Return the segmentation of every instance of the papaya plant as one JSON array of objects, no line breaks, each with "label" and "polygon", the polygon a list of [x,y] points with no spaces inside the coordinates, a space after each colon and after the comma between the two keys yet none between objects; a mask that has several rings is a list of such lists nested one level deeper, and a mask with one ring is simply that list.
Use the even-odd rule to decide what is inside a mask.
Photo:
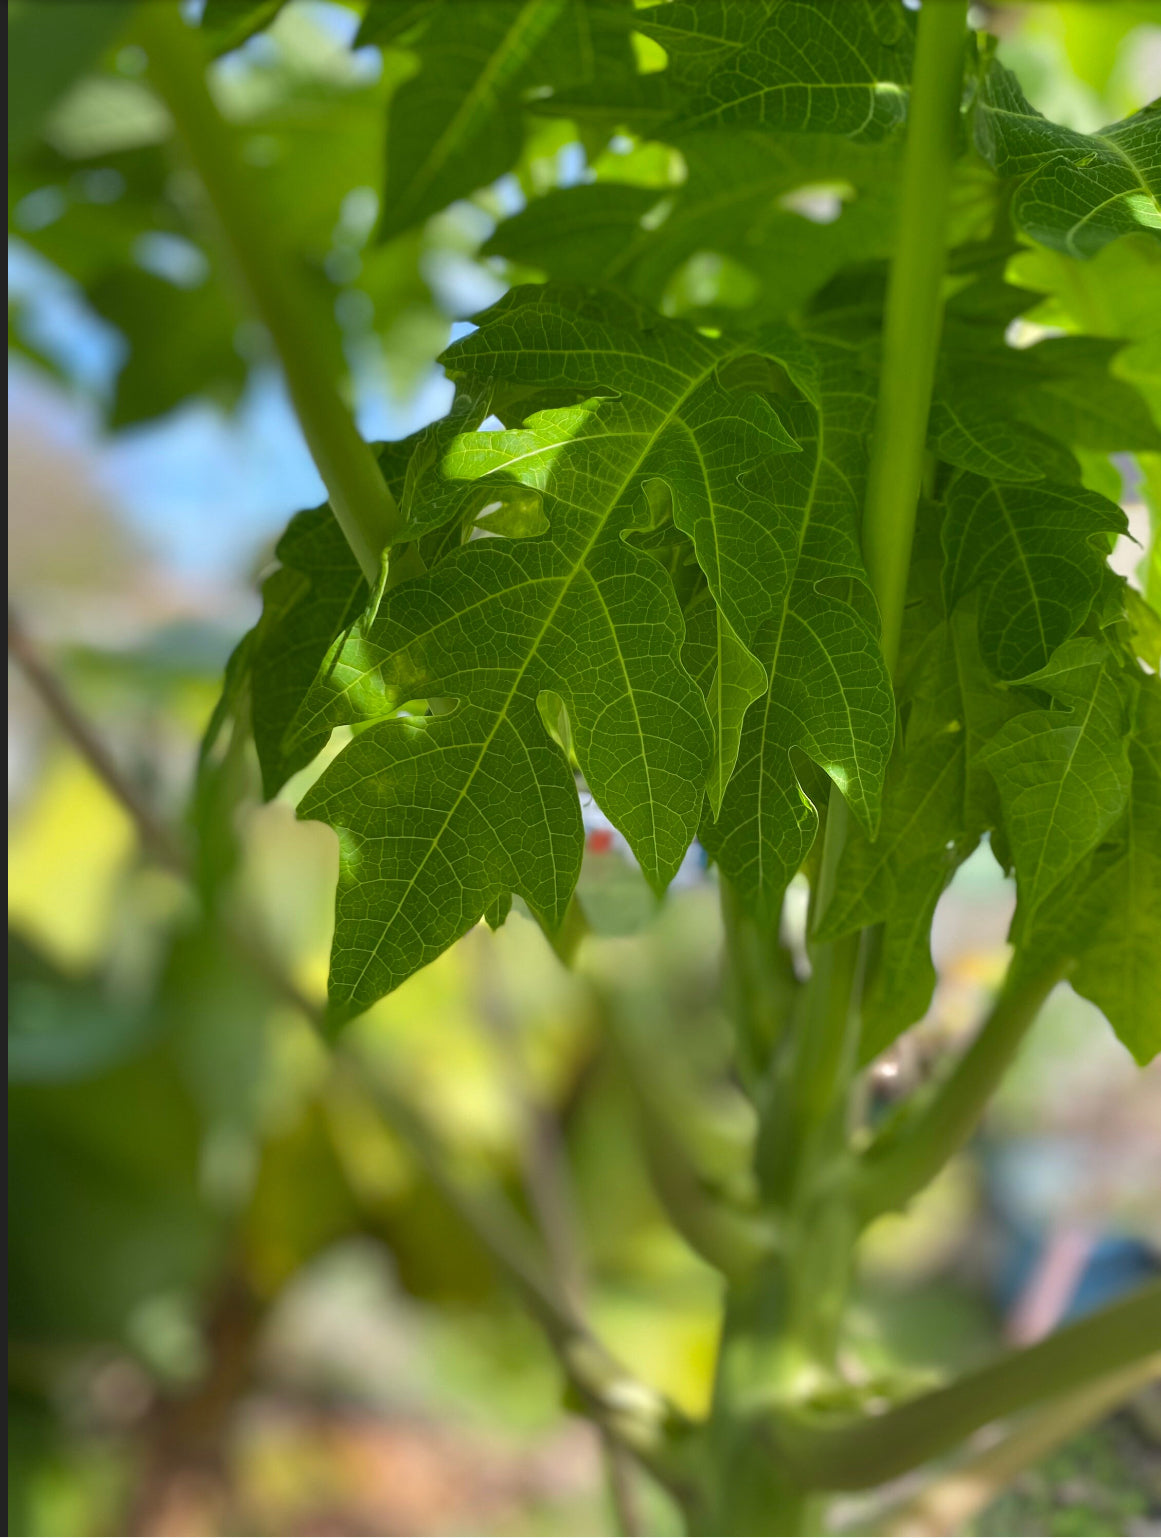
[{"label": "papaya plant", "polygon": [[[1161,1295],[1156,1286],[927,1393],[905,1397],[848,1371],[849,1304],[863,1230],[918,1196],[971,1136],[1047,996],[1063,981],[1095,1004],[1139,1064],[1161,1051],[1161,701],[1156,547],[1132,585],[1107,560],[1127,525],[1108,455],[1133,454],[1154,486],[1161,449],[1161,107],[1155,103],[1089,135],[1043,117],[956,0],[369,0],[353,44],[403,58],[383,113],[353,118],[348,132],[385,142],[376,242],[404,243],[433,218],[495,183],[524,189],[482,247],[505,289],[440,356],[455,399],[446,416],[401,442],[364,442],[342,391],[340,355],[316,287],[294,263],[237,133],[206,91],[206,59],[270,25],[278,0],[208,0],[197,30],[170,4],[141,6],[127,20],[197,183],[190,216],[268,334],[328,499],[290,521],[262,590],[262,616],[234,653],[201,759],[198,806],[213,810],[224,759],[251,742],[267,798],[329,750],[298,811],[336,830],[341,856],[324,1033],[341,1053],[349,1023],[484,921],[495,929],[519,902],[570,965],[584,944],[582,792],[623,836],[659,902],[696,839],[720,884],[735,1075],[753,1107],[752,1181],[744,1200],[711,1188],[675,1124],[651,1127],[660,1194],[681,1234],[723,1276],[721,1343],[709,1415],[694,1422],[612,1360],[532,1250],[477,1211],[477,1224],[547,1333],[578,1409],[674,1494],[692,1533],[818,1533],[834,1493],[867,1490],[955,1454],[984,1426],[1036,1441],[1150,1376],[1161,1348]],[[937,1080],[876,1121],[864,1093],[871,1063],[926,1014],[936,982],[929,937],[940,895],[983,840],[1017,883],[1008,972],[973,1041]],[[808,880],[807,968],[795,966],[783,922],[788,887]],[[529,168],[539,144],[580,146],[583,171],[543,183]],[[1081,293],[1079,326],[1052,323],[1052,293]],[[395,1122],[422,1148],[430,1134],[398,1103]],[[1137,297],[1137,325],[1117,321],[1126,293]]]}]

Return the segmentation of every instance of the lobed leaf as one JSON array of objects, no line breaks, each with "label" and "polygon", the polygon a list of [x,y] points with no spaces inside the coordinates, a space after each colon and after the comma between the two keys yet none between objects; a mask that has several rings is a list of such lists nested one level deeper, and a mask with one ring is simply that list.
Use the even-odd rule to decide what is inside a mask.
[{"label": "lobed leaf", "polygon": [[[500,225],[483,249],[485,255],[499,255],[541,270],[554,279],[605,283],[625,288],[647,301],[672,303],[674,283],[690,260],[711,254],[731,258],[751,279],[752,292],[738,305],[752,324],[790,312],[848,262],[887,255],[893,211],[897,146],[857,144],[830,134],[797,135],[752,131],[723,134],[708,131],[672,137],[687,166],[687,181],[669,190],[600,181],[552,191]],[[813,188],[839,200],[835,218],[822,221],[807,216],[795,201],[795,194],[809,196]]]},{"label": "lobed leaf", "polygon": [[1124,811],[1129,793],[1130,771],[1125,739],[1125,716],[1116,674],[1120,662],[1104,643],[1085,637],[1066,642],[1054,653],[1047,667],[1019,682],[1044,691],[1055,701],[1053,707],[1025,712],[1006,724],[983,750],[980,761],[996,780],[1002,805],[1004,825],[1015,868],[1019,898],[1016,934],[1034,922],[1036,912],[1056,886],[1091,853]]},{"label": "lobed leaf", "polygon": [[1070,981],[1076,990],[1100,1008],[1128,1050],[1144,1066],[1161,1051],[1161,819],[1161,691],[1155,676],[1135,675],[1129,694],[1133,726],[1126,748],[1133,781],[1124,814],[1106,833],[1094,853],[1057,887],[1028,926],[1016,964],[1033,967],[1047,954],[1071,959]]},{"label": "lobed leaf", "polygon": [[758,127],[797,132],[824,132],[872,139],[882,137],[901,125],[906,115],[906,87],[910,77],[913,33],[910,19],[901,7],[885,7],[866,0],[753,0],[745,6],[676,2],[639,15],[637,25],[666,49],[671,73],[691,94],[673,119],[677,129]]},{"label": "lobed leaf", "polygon": [[881,830],[873,840],[857,827],[849,830],[829,905],[817,918],[818,939],[831,940],[865,927],[879,926],[864,992],[861,1054],[864,1061],[872,1059],[926,1012],[937,979],[930,952],[930,928],[938,901],[957,868],[997,820],[999,809],[993,787],[980,768],[983,749],[1005,723],[1028,707],[1028,701],[1015,691],[997,687],[979,653],[976,618],[970,599],[949,619],[942,616],[936,568],[927,576],[921,563],[912,571],[911,607],[926,607],[928,620],[913,628],[904,655],[906,729],[896,749],[885,784]]},{"label": "lobed leaf", "polygon": [[[565,85],[634,74],[626,17],[612,0],[592,9],[579,0],[439,0],[424,14],[404,5],[395,20],[415,29],[401,38],[416,54],[420,70],[394,94],[389,120],[383,214],[379,231],[389,239],[509,172],[521,154],[525,127],[525,103]],[[375,7],[364,24],[364,39],[396,40],[395,26],[380,34],[374,23]]]},{"label": "lobed leaf", "polygon": [[1128,744],[1132,774],[1132,794],[1123,824],[1113,831],[1113,849],[1097,857],[1089,877],[1087,909],[1096,922],[1071,979],[1073,987],[1101,1009],[1133,1056],[1143,1065],[1161,1052],[1161,851],[1161,698],[1155,677],[1140,684],[1136,728]]},{"label": "lobed leaf", "polygon": [[1011,207],[1015,226],[1042,244],[1076,257],[1091,257],[1118,236],[1142,231],[1161,232],[1161,107],[1154,102],[1128,118],[1087,135],[1047,120],[1027,102],[1015,76],[991,57],[981,78],[974,108],[974,132],[977,149],[1000,176],[1021,178]]},{"label": "lobed leaf", "polygon": [[943,531],[945,600],[950,610],[968,591],[980,590],[979,629],[981,651],[986,661],[1002,678],[1020,678],[1046,666],[1054,649],[1074,633],[1087,616],[1102,581],[1110,534],[1122,533],[1128,526],[1123,512],[1106,498],[1080,487],[1044,482],[1028,485],[1005,484],[968,473],[957,474],[947,494]]},{"label": "lobed leaf", "polygon": [[776,913],[786,886],[808,853],[817,831],[818,813],[792,765],[792,753],[801,752],[827,772],[871,837],[878,827],[879,801],[894,731],[894,703],[875,628],[862,609],[865,579],[856,533],[865,475],[865,442],[873,400],[841,349],[819,347],[820,373],[810,395],[784,409],[787,424],[802,447],[801,455],[785,460],[774,493],[786,538],[785,573],[776,608],[754,639],[753,651],[770,678],[765,695],[750,707],[743,725],[737,763],[716,818],[703,824],[701,839],[747,905],[764,914]]}]

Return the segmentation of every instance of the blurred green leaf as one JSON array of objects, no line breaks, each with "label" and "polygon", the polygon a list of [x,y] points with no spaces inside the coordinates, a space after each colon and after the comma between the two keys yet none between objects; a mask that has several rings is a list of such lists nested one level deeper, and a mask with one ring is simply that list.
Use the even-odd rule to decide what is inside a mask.
[{"label": "blurred green leaf", "polygon": [[54,0],[51,5],[32,0],[15,0],[8,6],[8,126],[10,151],[23,149],[37,131],[50,108],[117,37],[127,23],[132,10],[131,0]]}]

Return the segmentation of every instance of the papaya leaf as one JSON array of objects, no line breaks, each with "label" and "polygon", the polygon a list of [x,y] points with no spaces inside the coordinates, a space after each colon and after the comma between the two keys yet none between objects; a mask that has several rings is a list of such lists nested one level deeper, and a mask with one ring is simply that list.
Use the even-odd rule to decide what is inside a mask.
[{"label": "papaya leaf", "polygon": [[1051,122],[1029,105],[1014,75],[991,57],[982,75],[974,110],[975,143],[980,152],[1001,177],[1020,177],[1011,209],[1015,226],[1041,244],[1080,258],[1091,257],[1120,235],[1144,231],[1161,232],[1161,109],[1155,102],[1129,117],[1087,135]]},{"label": "papaya leaf", "polygon": [[[706,131],[672,137],[688,171],[685,182],[671,191],[599,181],[551,191],[500,225],[483,252],[500,255],[565,281],[599,281],[626,288],[645,299],[668,294],[674,278],[691,259],[707,253],[727,256],[753,277],[759,289],[743,310],[751,324],[791,311],[849,261],[887,255],[894,203],[895,144],[859,144],[832,134],[796,134],[744,131],[723,135]],[[825,219],[809,217],[813,204],[799,202],[812,191],[825,197]]]},{"label": "papaya leaf", "polygon": [[[380,235],[387,240],[512,170],[524,142],[525,104],[535,98],[539,88],[635,74],[626,19],[612,2],[591,9],[578,0],[438,0],[425,19],[412,7],[391,5],[415,31],[397,38],[415,52],[420,68],[394,95],[388,125],[386,179]],[[375,38],[374,29],[365,23],[364,36]]]},{"label": "papaya leaf", "polygon": [[1127,1049],[1144,1065],[1161,1052],[1161,808],[1161,690],[1155,676],[1136,675],[1131,691],[1131,713],[1135,722],[1127,746],[1133,784],[1124,813],[1106,833],[1092,855],[1056,888],[1029,924],[1017,956],[1017,966],[1034,967],[1046,953],[1072,960],[1071,985],[1100,1008]]},{"label": "papaya leaf", "polygon": [[1124,513],[1111,501],[1082,487],[1043,482],[1030,485],[1005,484],[968,473],[957,475],[947,494],[943,539],[945,555],[944,588],[949,609],[971,590],[980,588],[979,635],[983,658],[1002,678],[1020,678],[1046,666],[1053,651],[1079,628],[1088,614],[1101,583],[1110,536],[1128,528]]},{"label": "papaya leaf", "polygon": [[[664,481],[677,528],[686,530],[744,644],[781,613],[789,552],[804,529],[773,500],[777,479],[767,465],[799,461],[779,414],[755,384],[787,377],[773,357],[755,357],[753,343],[711,338],[606,297],[568,290],[516,290],[479,319],[479,329],[448,352],[444,364],[460,380],[500,378],[535,397],[581,396],[577,403],[534,410],[519,430],[461,435],[443,458],[444,477],[470,483],[478,508],[514,484],[542,494],[551,531],[528,540],[476,540],[448,554],[434,572],[387,593],[375,622],[336,649],[300,718],[300,730],[382,717],[410,698],[456,699],[454,710],[416,723],[385,722],[362,733],[322,776],[301,809],[341,827],[345,846],[332,991],[338,1009],[364,1007],[474,922],[503,890],[515,890],[549,925],[559,922],[576,878],[581,838],[570,769],[542,726],[537,697],[548,689],[562,698],[583,777],[658,889],[673,876],[697,827],[713,748],[705,705],[679,659],[683,628],[674,590],[658,561],[622,537],[649,522],[646,485]],[[827,544],[846,542],[846,555],[816,560],[818,578],[859,569],[853,528],[834,528]],[[863,786],[857,749],[851,749],[850,792],[862,810],[874,802],[874,776]],[[797,370],[807,369],[802,345],[778,338]],[[858,643],[875,652],[873,632],[861,621]],[[793,481],[804,495],[813,477],[805,466]],[[803,599],[827,618],[835,601]],[[802,420],[811,427],[815,410],[802,400]],[[412,807],[405,828],[395,807]],[[752,461],[753,485],[739,472]]]},{"label": "papaya leaf", "polygon": [[996,780],[1003,809],[1004,826],[1014,862],[1019,898],[1015,934],[1034,921],[1036,911],[1053,889],[1089,855],[1122,814],[1127,803],[1131,776],[1125,740],[1125,712],[1116,675],[1120,661],[1102,641],[1079,637],[1060,646],[1044,669],[1019,681],[1051,695],[1053,706],[1023,713],[1005,725],[982,751],[981,762]]},{"label": "papaya leaf", "polygon": [[1141,683],[1136,728],[1128,744],[1133,780],[1128,812],[1122,824],[1112,830],[1113,848],[1094,860],[1086,909],[1099,919],[1092,941],[1081,951],[1080,965],[1070,978],[1075,989],[1102,1010],[1128,1049],[1144,1065],[1161,1051],[1161,846],[1161,698],[1155,677]]},{"label": "papaya leaf", "polygon": [[239,47],[251,37],[271,24],[285,4],[287,0],[207,0],[200,19],[200,26],[207,34],[210,46],[215,55],[225,53]]},{"label": "papaya leaf", "polygon": [[913,34],[911,20],[902,8],[876,6],[868,0],[848,0],[841,8],[822,0],[753,0],[747,5],[703,5],[677,0],[673,4],[640,14],[636,25],[666,48],[671,72],[691,94],[674,119],[676,127],[761,127],[799,132],[824,132],[874,139],[898,129],[905,117]]},{"label": "papaya leaf", "polygon": [[[262,584],[263,609],[258,623],[243,639],[231,660],[221,700],[204,738],[203,759],[227,717],[242,707],[244,691],[249,690],[250,721],[266,799],[274,797],[291,776],[310,763],[327,743],[329,727],[286,740],[328,651],[365,610],[371,597],[365,578],[328,504],[295,514],[274,550],[279,566]],[[380,445],[379,466],[405,516],[413,507],[416,483],[439,455],[440,447],[460,426],[474,425],[486,412],[487,398],[461,393],[448,417],[405,440]],[[459,542],[460,529],[449,531],[450,543]]]},{"label": "papaya leaf", "polygon": [[877,832],[880,795],[894,732],[894,701],[873,625],[859,603],[866,584],[856,534],[865,470],[865,444],[872,399],[842,351],[821,346],[818,382],[803,380],[811,394],[784,408],[786,424],[802,447],[802,454],[784,459],[773,491],[787,540],[778,606],[754,640],[753,652],[768,674],[769,687],[745,716],[736,766],[716,818],[703,824],[701,839],[745,902],[758,913],[775,913],[787,884],[809,851],[817,830],[818,813],[792,765],[791,753],[798,750],[826,771],[870,836]]},{"label": "papaya leaf", "polygon": [[969,601],[948,620],[938,613],[934,625],[911,639],[917,661],[906,685],[907,728],[897,747],[885,785],[881,830],[873,841],[857,826],[849,831],[830,903],[817,921],[818,938],[829,941],[864,927],[880,926],[864,992],[861,1052],[864,1061],[874,1057],[926,1011],[937,979],[928,941],[937,902],[957,869],[995,822],[999,809],[991,782],[979,765],[983,749],[1005,723],[1029,707],[1027,697],[996,685],[979,654],[976,620]]}]

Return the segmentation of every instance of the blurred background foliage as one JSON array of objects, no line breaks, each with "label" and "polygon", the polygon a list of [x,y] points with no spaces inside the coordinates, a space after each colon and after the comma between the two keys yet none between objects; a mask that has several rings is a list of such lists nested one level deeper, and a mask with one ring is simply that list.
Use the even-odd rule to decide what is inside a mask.
[{"label": "blurred background foliage", "polygon": [[[556,1370],[483,1251],[373,1102],[377,1077],[422,1111],[465,1181],[525,1200],[530,1175],[568,1171],[555,1195],[563,1245],[601,1332],[630,1367],[695,1412],[709,1395],[718,1308],[717,1278],[675,1235],[654,1195],[640,1132],[640,1070],[687,1131],[703,1180],[728,1186],[744,1179],[749,1124],[730,1077],[714,883],[695,856],[660,912],[594,807],[581,898],[595,931],[571,974],[519,913],[494,935],[482,928],[372,1011],[355,1029],[366,1075],[328,1058],[297,1011],[230,938],[240,916],[306,994],[322,995],[337,856],[331,833],[292,814],[316,764],[266,807],[254,804],[254,767],[228,746],[208,784],[221,801],[217,843],[201,852],[203,901],[141,852],[131,820],[60,734],[19,672],[11,677],[9,751],[10,1531],[34,1533],[578,1533],[610,1530],[612,1518],[596,1436],[562,1404]],[[230,647],[256,612],[255,581],[288,514],[323,498],[264,343],[205,237],[199,195],[144,78],[130,9],[111,0],[11,0],[9,222],[11,587],[24,624],[149,804],[182,826],[197,750]],[[202,21],[217,56],[212,86],[318,295],[334,313],[350,398],[368,438],[399,438],[446,409],[451,393],[433,360],[463,319],[500,294],[514,273],[480,248],[528,197],[602,172],[584,124],[531,113],[519,171],[392,240],[377,240],[386,103],[414,72],[403,0],[379,6],[354,49],[361,7],[316,0],[208,1]],[[1161,1077],[1135,1072],[1093,1010],[1062,989],[1045,1012],[978,1141],[904,1217],[884,1218],[868,1238],[857,1319],[864,1370],[916,1385],[1106,1299],[1157,1266],[1161,1245]],[[1113,3],[1010,6],[980,12],[1042,111],[1087,131],[1155,95],[1161,74],[1161,6]],[[1027,1475],[977,1522],[980,1533],[1161,1532],[1161,1405],[1149,1396]],[[876,1066],[872,1090],[885,1106],[970,1028],[1002,968],[1011,892],[985,850],[964,866],[936,919],[940,985],[929,1017]],[[1132,237],[1084,266],[1045,250],[1016,258],[1018,280],[1045,293],[1039,323],[1129,340],[1118,360],[1161,411],[1161,268]],[[1089,474],[1119,488],[1142,545],[1161,490],[1161,465],[1092,459]],[[657,146],[617,144],[614,179],[664,184]],[[653,1489],[639,1489],[645,1531],[675,1531],[675,1515]],[[1133,571],[1141,549],[1126,543],[1116,560]],[[731,280],[691,268],[686,285]]]}]

